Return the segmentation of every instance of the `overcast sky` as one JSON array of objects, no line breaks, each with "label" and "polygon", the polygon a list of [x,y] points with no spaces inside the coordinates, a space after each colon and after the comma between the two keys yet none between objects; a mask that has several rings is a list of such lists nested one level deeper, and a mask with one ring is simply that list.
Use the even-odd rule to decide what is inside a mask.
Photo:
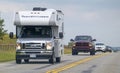
[{"label": "overcast sky", "polygon": [[62,10],[64,14],[65,32],[65,44],[67,44],[71,38],[73,38],[73,40],[76,35],[90,35],[94,38],[97,39],[97,42],[102,42],[108,45],[113,46],[120,46],[120,0],[0,0],[0,7],[1,17],[5,20],[4,25],[5,23],[5,29],[7,29],[9,33],[10,31],[15,32],[15,28],[13,24],[14,18],[14,13],[17,11],[28,10],[32,10],[33,7],[42,7],[51,8],[55,9]]}]

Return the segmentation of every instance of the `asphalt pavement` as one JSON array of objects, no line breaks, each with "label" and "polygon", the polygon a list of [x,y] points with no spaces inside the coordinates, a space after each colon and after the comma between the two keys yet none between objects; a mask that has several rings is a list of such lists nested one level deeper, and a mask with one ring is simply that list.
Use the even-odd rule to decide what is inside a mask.
[{"label": "asphalt pavement", "polygon": [[[6,62],[4,63],[0,63],[0,73],[55,73],[55,71],[51,72],[51,70],[53,70],[58,69],[56,70],[60,72],[58,73],[120,73],[120,62],[119,62],[120,60],[119,55],[120,57],[120,52],[116,52],[118,53],[111,53],[104,55],[103,54],[105,53],[99,53],[95,55],[97,56],[90,56],[89,53],[81,53],[78,55],[73,56],[69,54],[63,56],[62,59],[61,63],[50,64],[49,65],[48,60],[31,60],[30,63],[28,63],[16,64],[15,61]],[[62,70],[61,68],[63,67],[66,66],[66,68]],[[70,65],[71,64],[73,65]]]}]

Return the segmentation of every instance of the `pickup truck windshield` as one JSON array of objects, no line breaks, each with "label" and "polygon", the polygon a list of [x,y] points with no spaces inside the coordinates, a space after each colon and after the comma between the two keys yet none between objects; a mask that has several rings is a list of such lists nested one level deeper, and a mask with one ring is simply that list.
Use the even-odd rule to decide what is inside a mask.
[{"label": "pickup truck windshield", "polygon": [[20,36],[21,34],[21,38],[51,38],[52,36],[52,30],[50,26],[23,26],[21,32]]},{"label": "pickup truck windshield", "polygon": [[105,45],[102,43],[96,43],[96,45]]},{"label": "pickup truck windshield", "polygon": [[90,40],[90,37],[88,36],[76,36],[75,41],[84,40]]}]

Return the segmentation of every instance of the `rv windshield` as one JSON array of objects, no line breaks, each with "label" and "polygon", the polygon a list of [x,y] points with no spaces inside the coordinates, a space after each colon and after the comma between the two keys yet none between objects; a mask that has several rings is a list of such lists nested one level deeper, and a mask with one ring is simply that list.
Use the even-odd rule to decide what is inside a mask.
[{"label": "rv windshield", "polygon": [[20,37],[23,38],[51,38],[52,36],[52,30],[50,26],[23,26],[21,32]]}]

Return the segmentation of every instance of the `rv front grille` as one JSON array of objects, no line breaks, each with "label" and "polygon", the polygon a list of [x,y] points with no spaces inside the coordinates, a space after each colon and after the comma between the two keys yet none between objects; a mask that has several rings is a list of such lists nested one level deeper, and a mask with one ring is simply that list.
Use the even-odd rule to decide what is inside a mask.
[{"label": "rv front grille", "polygon": [[42,44],[40,43],[25,43],[24,46],[25,49],[42,49]]}]

